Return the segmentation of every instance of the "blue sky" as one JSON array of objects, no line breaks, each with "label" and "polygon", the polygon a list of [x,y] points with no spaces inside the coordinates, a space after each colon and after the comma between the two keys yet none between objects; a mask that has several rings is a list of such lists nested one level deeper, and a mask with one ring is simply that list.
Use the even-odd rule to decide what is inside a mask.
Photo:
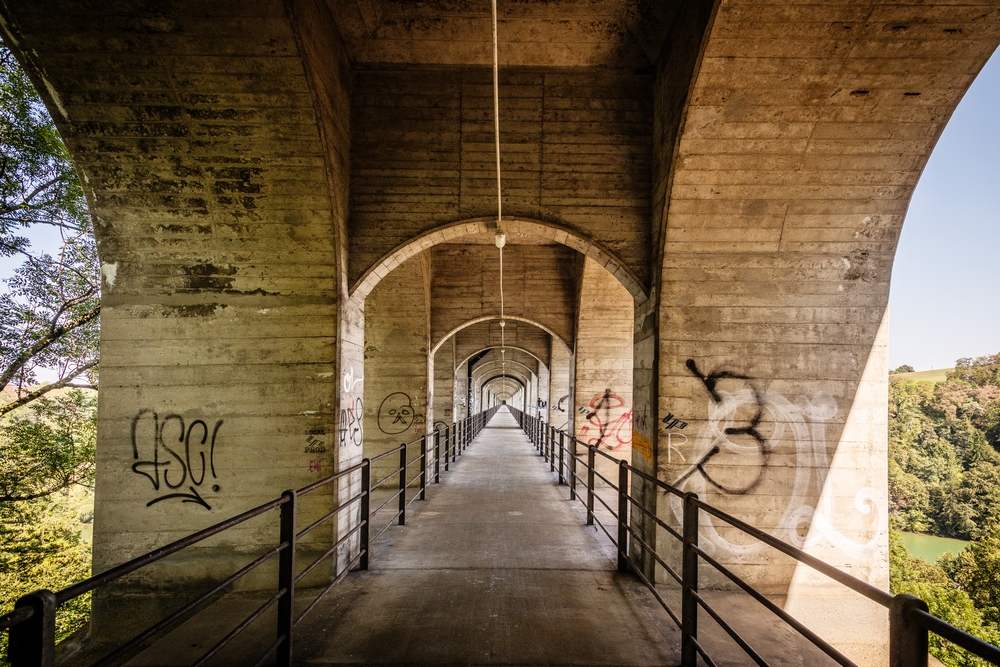
[{"label": "blue sky", "polygon": [[926,166],[910,204],[896,254],[891,283],[889,364],[891,369],[907,363],[918,370],[952,367],[956,358],[1000,353],[1000,121],[1000,50],[984,68],[953,115]]},{"label": "blue sky", "polygon": [[[904,224],[893,269],[890,303],[890,369],[907,363],[919,370],[950,367],[958,357],[977,356],[1000,352],[1000,121],[1000,55],[995,54],[980,74],[953,115],[931,157],[917,187]],[[58,230],[38,225],[28,235],[36,248],[58,248]],[[9,277],[21,260],[14,258],[0,258],[0,279]]]}]

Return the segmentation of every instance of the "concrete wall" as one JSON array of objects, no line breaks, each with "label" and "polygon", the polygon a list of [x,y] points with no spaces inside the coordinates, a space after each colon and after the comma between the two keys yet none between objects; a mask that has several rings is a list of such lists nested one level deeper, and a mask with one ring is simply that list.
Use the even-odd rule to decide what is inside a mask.
[{"label": "concrete wall", "polygon": [[[429,257],[424,253],[406,262],[383,279],[365,300],[364,456],[370,458],[421,437],[427,431],[429,323],[428,316],[429,278]],[[398,467],[398,456],[389,456],[373,464],[372,479],[380,479]]]},{"label": "concrete wall", "polygon": [[[505,111],[503,129],[504,213],[509,216],[556,222],[602,244],[625,263],[644,284],[649,277],[649,195],[652,125],[651,75],[632,70],[587,68],[559,69],[502,69],[499,101]],[[372,265],[396,247],[444,223],[495,215],[495,175],[491,113],[493,104],[490,69],[478,67],[382,67],[355,70],[352,118],[352,161],[350,241],[350,283],[355,284]]]}]

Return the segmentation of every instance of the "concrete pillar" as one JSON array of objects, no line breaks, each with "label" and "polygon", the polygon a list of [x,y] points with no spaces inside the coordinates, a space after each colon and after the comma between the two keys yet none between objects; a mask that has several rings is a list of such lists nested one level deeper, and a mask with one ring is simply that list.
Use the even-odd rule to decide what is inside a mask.
[{"label": "concrete pillar", "polygon": [[469,373],[469,365],[468,361],[464,361],[455,368],[453,376],[453,386],[452,390],[453,402],[453,420],[457,421],[469,416],[470,410],[474,410],[475,406],[469,405],[471,391]]},{"label": "concrete pillar", "polygon": [[[379,282],[366,299],[365,310],[364,454],[370,458],[406,442],[412,442],[425,434],[427,427],[428,387],[427,358],[429,347],[428,293],[429,289],[429,257],[424,253],[406,261]],[[380,479],[398,466],[398,458],[390,455],[373,465],[373,479]]]},{"label": "concrete pillar", "polygon": [[632,442],[632,364],[633,342],[633,299],[615,277],[594,261],[586,259],[583,268],[576,332],[575,357],[575,393],[577,409],[576,435],[584,444],[595,445],[619,458],[630,459]]},{"label": "concrete pillar", "polygon": [[570,394],[570,372],[571,358],[570,351],[559,341],[553,338],[550,344],[549,391],[548,422],[558,429],[565,430],[569,428],[569,418],[572,407],[572,402]]},{"label": "concrete pillar", "polygon": [[455,380],[456,376],[454,340],[445,343],[439,348],[433,359],[433,421],[428,420],[428,431],[432,432],[437,429],[443,429],[452,422],[455,417],[454,411],[455,401]]}]

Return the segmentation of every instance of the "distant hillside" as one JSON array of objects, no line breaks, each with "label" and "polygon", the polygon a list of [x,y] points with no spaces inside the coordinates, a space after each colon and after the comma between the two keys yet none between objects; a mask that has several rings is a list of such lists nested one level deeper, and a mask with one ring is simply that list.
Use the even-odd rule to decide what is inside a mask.
[{"label": "distant hillside", "polygon": [[892,376],[907,380],[918,381],[943,382],[947,379],[946,374],[955,370],[954,368],[947,368],[943,369],[938,369],[896,374]]}]

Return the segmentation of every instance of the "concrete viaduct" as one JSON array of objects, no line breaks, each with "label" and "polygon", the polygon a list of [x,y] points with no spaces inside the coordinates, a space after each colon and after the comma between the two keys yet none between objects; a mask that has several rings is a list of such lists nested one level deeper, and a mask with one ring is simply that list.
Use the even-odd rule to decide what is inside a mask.
[{"label": "concrete viaduct", "polygon": [[[94,559],[98,571],[503,399],[562,427],[875,585],[887,586],[887,304],[894,251],[910,197],[943,126],[1000,39],[1000,4],[995,0],[946,2],[643,0],[500,2],[500,107],[506,226],[506,351],[501,362],[495,214],[489,2],[380,0],[3,0],[0,11],[4,40],[29,72],[71,151],[94,217],[104,282]],[[794,610],[827,595],[818,617],[843,645],[870,641],[856,629],[867,620],[884,637],[884,622],[836,597],[803,573],[707,522],[700,533],[716,554]],[[220,571],[264,538],[249,528],[162,571],[162,580],[180,587]],[[663,495],[647,493],[648,508],[674,523],[679,509]],[[321,515],[336,499],[315,497],[305,511]]]}]

